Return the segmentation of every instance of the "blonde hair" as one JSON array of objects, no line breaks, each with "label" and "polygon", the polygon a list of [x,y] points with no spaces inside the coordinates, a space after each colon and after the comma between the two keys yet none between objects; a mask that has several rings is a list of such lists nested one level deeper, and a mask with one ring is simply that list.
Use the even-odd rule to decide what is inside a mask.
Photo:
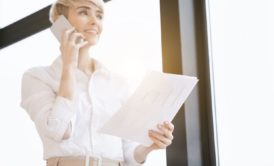
[{"label": "blonde hair", "polygon": [[[87,1],[89,0],[57,0],[56,2],[52,4],[49,12],[49,19],[51,23],[55,22],[58,18],[60,15],[64,15],[67,19],[68,17],[68,11],[69,7],[73,6],[75,2]],[[103,0],[99,0],[99,4],[98,5],[103,8],[103,2],[104,4]]]}]

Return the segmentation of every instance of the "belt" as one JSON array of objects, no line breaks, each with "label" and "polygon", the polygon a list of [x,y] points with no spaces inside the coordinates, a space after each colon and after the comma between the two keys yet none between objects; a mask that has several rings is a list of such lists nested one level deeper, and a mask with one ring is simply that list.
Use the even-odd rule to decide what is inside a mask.
[{"label": "belt", "polygon": [[123,163],[120,161],[110,159],[106,158],[89,157],[79,156],[70,156],[68,157],[55,157],[47,159],[47,166],[123,166]]}]

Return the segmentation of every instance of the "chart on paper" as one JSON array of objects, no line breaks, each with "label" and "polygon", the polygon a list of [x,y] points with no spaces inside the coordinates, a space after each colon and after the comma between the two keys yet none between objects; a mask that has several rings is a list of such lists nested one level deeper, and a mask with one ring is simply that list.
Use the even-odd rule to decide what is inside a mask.
[{"label": "chart on paper", "polygon": [[151,129],[157,130],[156,125],[165,121],[171,121],[174,117],[193,89],[198,81],[196,77],[192,77],[183,75],[170,74],[153,71],[150,71],[145,77],[141,83],[133,94],[116,114],[113,115],[99,131],[100,132],[116,136],[138,142],[148,147],[152,142],[148,136],[148,130]]}]

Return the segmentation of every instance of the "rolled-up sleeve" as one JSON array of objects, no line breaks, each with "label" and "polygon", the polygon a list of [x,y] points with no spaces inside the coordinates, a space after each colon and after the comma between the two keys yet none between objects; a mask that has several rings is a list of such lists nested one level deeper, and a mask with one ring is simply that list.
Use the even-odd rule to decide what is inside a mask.
[{"label": "rolled-up sleeve", "polygon": [[139,166],[143,165],[143,163],[139,163],[135,160],[134,153],[134,152],[136,148],[136,147],[140,144],[129,140],[123,140],[123,146],[124,158],[125,166]]},{"label": "rolled-up sleeve", "polygon": [[41,134],[57,141],[61,141],[67,129],[71,123],[76,113],[76,107],[75,100],[77,99],[71,100],[67,99],[63,97],[57,96],[51,87],[46,83],[38,79],[27,73],[25,73],[22,78],[21,97],[21,105],[27,112],[31,118],[34,122],[37,129],[40,135]]}]

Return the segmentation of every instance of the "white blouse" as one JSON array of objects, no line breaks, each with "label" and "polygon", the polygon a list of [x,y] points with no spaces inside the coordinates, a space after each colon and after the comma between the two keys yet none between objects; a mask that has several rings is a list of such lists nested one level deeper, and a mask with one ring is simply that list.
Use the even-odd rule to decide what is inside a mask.
[{"label": "white blouse", "polygon": [[[73,100],[69,100],[63,97],[57,96],[62,70],[62,60],[60,55],[51,66],[43,67],[38,67],[30,69],[24,73],[22,80],[22,98],[21,105],[27,112],[33,121],[42,140],[44,149],[44,160],[52,157],[71,156],[84,156],[88,155],[94,157],[102,157],[126,162],[125,165],[142,165],[135,161],[133,154],[135,149],[138,144],[121,138],[97,132],[97,131],[121,106],[128,96],[129,92],[127,84],[125,80],[109,71],[96,61],[96,69],[90,79],[81,71],[77,69],[75,71],[77,81],[76,94]],[[62,140],[64,134],[69,125],[72,125],[72,132],[70,137],[66,140]]]}]

